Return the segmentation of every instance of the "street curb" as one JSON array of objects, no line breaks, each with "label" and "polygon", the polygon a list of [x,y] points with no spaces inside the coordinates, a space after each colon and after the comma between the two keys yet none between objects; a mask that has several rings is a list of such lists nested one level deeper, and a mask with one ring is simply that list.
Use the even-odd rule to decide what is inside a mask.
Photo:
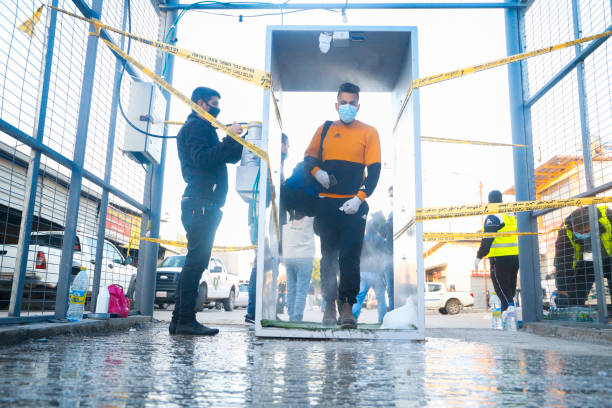
[{"label": "street curb", "polygon": [[534,334],[549,337],[555,337],[568,340],[582,341],[606,345],[612,345],[612,329],[585,324],[576,323],[572,324],[565,323],[541,322],[536,322],[532,323],[524,323],[524,331]]},{"label": "street curb", "polygon": [[78,336],[100,334],[147,324],[152,323],[152,316],[129,316],[126,318],[114,318],[106,320],[101,320],[85,319],[77,323],[70,322],[60,323],[46,322],[21,325],[0,326],[0,346],[4,346],[18,344],[31,339],[38,339],[51,337],[61,335],[71,335]]}]

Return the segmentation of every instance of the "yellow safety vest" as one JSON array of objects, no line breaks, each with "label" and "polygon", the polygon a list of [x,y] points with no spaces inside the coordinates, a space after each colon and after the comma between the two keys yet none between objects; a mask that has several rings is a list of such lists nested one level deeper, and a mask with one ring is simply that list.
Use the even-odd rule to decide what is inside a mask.
[{"label": "yellow safety vest", "polygon": [[[608,207],[604,206],[600,206],[598,209],[600,213],[599,223],[600,223],[604,226],[605,232],[600,234],[600,239],[603,246],[608,256],[610,255],[612,248],[612,225],[607,217],[606,211]],[[574,249],[574,252],[572,268],[575,268],[577,263],[581,258],[581,248],[579,243],[575,242],[573,238],[574,234],[572,230],[571,231],[564,222],[564,226],[566,230],[566,234],[570,242]]]},{"label": "yellow safety vest", "polygon": [[[494,239],[487,257],[494,257],[515,255],[519,255],[518,242],[518,238],[515,234],[503,237],[498,237]],[[504,226],[497,232],[516,232],[517,228],[516,217],[505,214],[501,214],[503,219]],[[484,231],[484,225],[483,227],[483,233]]]}]

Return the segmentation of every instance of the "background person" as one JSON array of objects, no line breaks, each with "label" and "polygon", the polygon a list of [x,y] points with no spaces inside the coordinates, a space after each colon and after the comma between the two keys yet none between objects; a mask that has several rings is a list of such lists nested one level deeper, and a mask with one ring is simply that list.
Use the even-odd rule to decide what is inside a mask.
[{"label": "background person", "polygon": [[[323,293],[326,303],[323,320],[324,326],[336,326],[336,313],[335,300],[339,299],[340,321],[342,328],[356,328],[356,321],[352,313],[352,306],[356,301],[356,296],[359,291],[359,264],[368,209],[365,199],[373,193],[380,175],[381,164],[379,135],[375,128],[355,119],[359,108],[359,87],[350,83],[344,83],[338,89],[336,106],[340,119],[331,125],[323,142],[321,159],[319,161],[319,150],[323,125],[319,127],[305,153],[305,164],[307,169],[322,186],[317,224],[321,242],[321,276]],[[340,276],[340,284],[337,284],[333,262],[339,262]],[[368,175],[364,178],[366,167]],[[331,183],[334,178],[338,183]]]},{"label": "background person", "polygon": [[[249,280],[248,291],[248,295],[247,312],[244,319],[246,324],[254,324],[255,317],[256,297],[257,260],[257,248],[255,248],[255,256]],[[257,205],[251,201],[249,204],[248,215],[249,232],[252,245],[256,245],[257,241],[257,226],[258,220],[257,209]],[[289,141],[287,135],[282,132],[281,137],[281,184],[284,179],[284,163],[288,155]],[[267,271],[275,267],[274,262],[271,258],[269,245],[266,240],[265,252],[264,271]],[[282,225],[286,223],[286,215],[281,203],[281,210],[279,216],[279,220]],[[268,207],[270,198],[268,191],[266,201]],[[282,236],[282,228],[281,233]]]},{"label": "background person", "polygon": [[311,281],[313,266],[313,260],[315,251],[313,225],[314,218],[296,214],[295,218],[289,220],[287,224],[283,226],[283,233],[282,237],[283,247],[283,257],[286,271],[287,287],[287,305],[290,321],[302,321],[307,296]]},{"label": "background person", "polygon": [[[554,266],[556,271],[555,276],[557,290],[556,307],[583,306],[595,280],[591,240],[591,236],[588,207],[582,207],[572,212],[559,230],[555,246]],[[612,260],[611,256],[612,244],[612,211],[606,206],[600,206],[597,211],[601,246],[601,252],[604,276],[610,283],[612,280]],[[612,286],[609,284],[609,290],[612,296]]]},{"label": "background person", "polygon": [[[216,231],[222,217],[221,209],[225,203],[228,187],[228,177],[226,163],[235,163],[240,160],[243,146],[227,135],[219,142],[216,130],[211,123],[202,118],[193,110],[177,135],[177,147],[183,179],[187,184],[181,203],[181,221],[186,231],[187,241],[187,253],[184,265],[180,274],[176,294],[175,306],[169,328],[170,334],[214,335],[218,333],[218,329],[209,328],[197,322],[195,316],[195,306],[200,280],[203,272],[208,266]],[[204,87],[198,87],[193,91],[191,99],[203,109],[215,117],[220,113],[219,104],[220,94],[215,90]],[[234,122],[230,130],[236,134],[242,134],[242,126]]]},{"label": "background person", "polygon": [[385,242],[383,250],[384,258],[384,269],[385,279],[388,296],[388,307],[389,311],[394,310],[394,276],[393,253],[393,186],[390,186],[388,190],[389,201],[391,205],[391,210],[389,214],[382,234]]},{"label": "background person", "polygon": [[[502,307],[502,312],[508,308],[509,303],[513,303],[513,300],[516,293],[516,288],[519,265],[519,260],[518,237],[515,235],[505,237],[489,238],[483,238],[474,263],[474,268],[477,269],[481,259],[486,256],[489,257],[491,268],[491,279],[495,289],[500,299]],[[486,217],[483,228],[483,232],[517,232],[516,217],[512,214],[493,214]],[[488,198],[489,203],[502,203],[502,194],[499,190],[494,190],[489,193]]]},{"label": "background person", "polygon": [[377,300],[378,318],[378,322],[382,323],[384,316],[387,311],[387,305],[385,297],[385,278],[384,274],[386,265],[380,262],[380,257],[384,250],[385,246],[385,241],[382,233],[386,224],[385,220],[381,212],[378,212],[373,215],[366,228],[366,230],[361,257],[360,271],[360,289],[356,302],[352,308],[353,316],[358,320],[361,310],[364,301],[371,287],[374,291]]}]

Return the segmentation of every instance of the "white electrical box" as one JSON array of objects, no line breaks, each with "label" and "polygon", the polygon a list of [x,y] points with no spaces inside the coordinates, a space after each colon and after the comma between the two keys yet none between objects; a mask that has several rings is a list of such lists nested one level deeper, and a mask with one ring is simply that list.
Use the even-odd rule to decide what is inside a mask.
[{"label": "white electrical box", "polygon": [[[155,84],[150,82],[133,82],[131,88],[129,104],[126,115],[132,124],[139,129],[144,132],[155,135],[163,135],[166,106],[166,100],[161,92]],[[140,163],[144,163],[159,164],[161,159],[162,139],[144,134],[133,128],[130,124],[126,124],[126,129],[124,151],[129,154],[132,158]]]}]

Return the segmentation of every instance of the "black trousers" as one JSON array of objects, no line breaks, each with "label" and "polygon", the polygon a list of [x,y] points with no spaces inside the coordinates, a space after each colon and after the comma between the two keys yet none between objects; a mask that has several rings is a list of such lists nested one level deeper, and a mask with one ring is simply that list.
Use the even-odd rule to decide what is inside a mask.
[{"label": "black trousers", "polygon": [[519,268],[519,260],[518,255],[508,255],[510,256],[490,257],[491,269],[491,279],[497,294],[501,301],[502,306],[501,310],[505,311],[508,307],[509,302],[513,302],[514,297],[516,293],[517,276]]},{"label": "black trousers", "polygon": [[[566,306],[584,306],[586,300],[595,280],[594,268],[592,262],[580,261],[576,263],[576,267],[563,271],[557,271],[555,277],[557,289],[568,293],[567,298],[559,296],[557,298],[557,306],[561,307]],[[603,267],[604,277],[610,282],[612,282],[612,266],[610,258],[604,258]],[[609,291],[612,297],[612,285],[609,284]]]},{"label": "black trousers", "polygon": [[[323,297],[326,302],[333,302],[338,298],[341,304],[345,303],[354,304],[360,287],[360,259],[367,217],[369,209],[367,202],[362,203],[358,212],[352,215],[348,215],[338,209],[349,199],[325,198],[320,198],[319,213],[315,219],[320,237],[322,257],[321,262],[321,277]],[[340,282],[338,287],[337,276],[338,268],[340,272]]]},{"label": "black trousers", "polygon": [[188,250],[183,268],[180,274],[176,295],[175,306],[172,318],[187,322],[195,319],[195,307],[201,276],[208,266],[214,241],[216,231],[223,215],[219,208],[209,206],[201,200],[188,198],[181,201],[181,220],[187,234]]}]

